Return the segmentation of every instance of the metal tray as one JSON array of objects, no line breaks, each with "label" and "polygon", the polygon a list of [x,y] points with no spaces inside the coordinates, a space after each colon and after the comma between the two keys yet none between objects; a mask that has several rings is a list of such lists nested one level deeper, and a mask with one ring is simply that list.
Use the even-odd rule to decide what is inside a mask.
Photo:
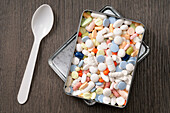
[{"label": "metal tray", "polygon": [[[74,53],[74,49],[71,48],[75,48],[74,47],[76,36],[76,32],[71,38],[64,43],[54,54],[55,55],[51,55],[53,56],[49,58],[48,62],[50,66],[58,75],[65,83],[67,75],[67,74],[69,70],[69,64],[70,66],[69,62],[72,57],[71,58],[73,51]],[[141,61],[146,57],[149,52],[149,47],[143,42],[141,47],[139,55],[138,60],[137,62],[139,63]],[[122,17],[117,11],[110,6],[106,6],[102,8],[99,12],[101,12],[117,16]],[[96,102],[89,100],[84,100],[85,103],[89,105],[94,105]],[[63,60],[63,56],[65,56],[65,57]]]}]

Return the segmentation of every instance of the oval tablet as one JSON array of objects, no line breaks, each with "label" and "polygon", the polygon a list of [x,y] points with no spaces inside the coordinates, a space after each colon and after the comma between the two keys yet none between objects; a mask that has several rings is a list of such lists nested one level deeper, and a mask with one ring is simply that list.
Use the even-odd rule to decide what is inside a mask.
[{"label": "oval tablet", "polygon": [[115,36],[114,41],[115,44],[119,45],[123,42],[123,38],[120,36]]},{"label": "oval tablet", "polygon": [[137,26],[135,29],[135,30],[137,34],[141,34],[145,31],[144,30],[143,26]]}]

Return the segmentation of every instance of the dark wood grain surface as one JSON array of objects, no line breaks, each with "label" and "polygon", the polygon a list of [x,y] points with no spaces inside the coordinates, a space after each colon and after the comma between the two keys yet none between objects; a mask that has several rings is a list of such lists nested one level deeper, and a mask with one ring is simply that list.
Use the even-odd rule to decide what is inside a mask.
[{"label": "dark wood grain surface", "polygon": [[[112,113],[126,113],[170,113],[170,39],[169,25],[170,15],[170,0],[1,0],[0,5],[0,113]],[[82,100],[68,96],[63,93],[63,82],[53,71],[49,66],[47,62],[48,58],[73,34],[77,31],[79,20],[81,13],[84,9],[91,9],[97,11],[106,5],[110,5],[116,9],[125,17],[143,22],[147,28],[144,41],[150,46],[151,50],[147,58],[142,61],[138,66],[136,71],[128,104],[125,109],[120,109],[100,104],[90,107],[85,104]],[[33,42],[33,35],[31,29],[31,19],[35,10],[43,3],[49,4],[53,9],[55,16],[55,22],[52,30],[48,36],[42,40],[37,60],[31,89],[29,99],[26,104],[22,105],[18,104],[17,99],[17,95],[27,62]]]}]

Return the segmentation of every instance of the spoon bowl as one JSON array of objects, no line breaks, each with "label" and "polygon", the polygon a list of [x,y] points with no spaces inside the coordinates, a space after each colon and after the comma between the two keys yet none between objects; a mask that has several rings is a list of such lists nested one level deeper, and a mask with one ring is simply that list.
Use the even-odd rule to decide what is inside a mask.
[{"label": "spoon bowl", "polygon": [[17,99],[20,104],[24,104],[27,101],[30,88],[33,75],[35,65],[38,52],[40,43],[43,38],[49,33],[52,28],[54,21],[54,16],[52,10],[50,6],[46,4],[43,4],[36,10],[32,18],[31,26],[33,34],[34,34],[34,41],[33,45],[28,61],[26,68],[21,84],[18,94]]}]

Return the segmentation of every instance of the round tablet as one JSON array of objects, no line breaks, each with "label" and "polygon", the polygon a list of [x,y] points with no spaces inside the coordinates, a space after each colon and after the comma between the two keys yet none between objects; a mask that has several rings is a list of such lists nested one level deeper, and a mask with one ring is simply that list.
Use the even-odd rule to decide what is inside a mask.
[{"label": "round tablet", "polygon": [[116,18],[114,17],[109,17],[110,24],[114,24],[116,20]]},{"label": "round tablet", "polygon": [[96,94],[97,94],[101,95],[103,92],[103,88],[99,87],[98,89],[97,87]]},{"label": "round tablet", "polygon": [[75,57],[72,59],[72,63],[75,65],[77,65],[79,62],[79,58]]},{"label": "round tablet", "polygon": [[110,50],[113,52],[117,52],[119,50],[119,46],[117,44],[113,44],[110,46]]},{"label": "round tablet", "polygon": [[98,69],[99,68],[91,66],[89,69],[89,71],[93,74],[97,73]]},{"label": "round tablet", "polygon": [[123,105],[125,103],[125,99],[123,97],[120,97],[116,98],[116,103],[119,105]]},{"label": "round tablet", "polygon": [[119,49],[118,54],[119,57],[124,57],[125,55],[126,54],[124,49]]},{"label": "round tablet", "polygon": [[104,19],[103,22],[103,26],[108,27],[110,23],[109,19]]},{"label": "round tablet", "polygon": [[99,80],[99,76],[96,74],[92,74],[90,78],[92,80],[90,81],[97,82]]},{"label": "round tablet", "polygon": [[99,63],[98,68],[100,71],[104,71],[106,69],[106,65],[103,63]]},{"label": "round tablet", "polygon": [[103,55],[99,55],[98,57],[97,55],[97,62],[99,62],[100,63],[105,61],[105,57]]},{"label": "round tablet", "polygon": [[133,27],[130,27],[127,32],[129,35],[133,35],[135,31]]},{"label": "round tablet", "polygon": [[135,70],[134,69],[134,68],[133,64],[130,63],[126,65],[126,70],[131,71]]},{"label": "round tablet", "polygon": [[110,88],[105,88],[103,91],[103,95],[106,96],[110,96],[111,95],[111,91]]},{"label": "round tablet", "polygon": [[71,72],[75,71],[75,70],[77,66],[75,65],[71,65],[71,70],[70,68]]},{"label": "round tablet", "polygon": [[118,89],[123,90],[126,88],[126,83],[122,81],[120,82],[119,82],[117,86],[118,86]]},{"label": "round tablet", "polygon": [[135,29],[135,30],[137,34],[141,34],[145,31],[144,30],[143,26],[137,26]]},{"label": "round tablet", "polygon": [[122,30],[120,28],[116,28],[113,30],[113,34],[116,35],[121,35],[122,34]]},{"label": "round tablet", "polygon": [[120,63],[120,67],[122,70],[126,69],[127,62],[125,61],[121,61]]},{"label": "round tablet", "polygon": [[123,42],[123,38],[120,36],[115,36],[114,41],[115,44],[119,45]]},{"label": "round tablet", "polygon": [[71,74],[71,76],[73,79],[77,79],[78,77],[78,73],[75,71],[74,70]]},{"label": "round tablet", "polygon": [[103,98],[104,96],[103,95],[99,95],[98,97],[98,101],[102,103],[103,103]]},{"label": "round tablet", "polygon": [[85,42],[90,38],[88,36],[84,36],[82,39],[83,42]]},{"label": "round tablet", "polygon": [[103,103],[108,104],[112,101],[111,100],[110,97],[106,96],[104,96],[103,99]]},{"label": "round tablet", "polygon": [[123,70],[119,68],[119,64],[116,68],[116,72],[121,72]]},{"label": "round tablet", "polygon": [[91,48],[93,47],[93,43],[92,40],[88,39],[87,39],[85,43],[86,47]]}]

